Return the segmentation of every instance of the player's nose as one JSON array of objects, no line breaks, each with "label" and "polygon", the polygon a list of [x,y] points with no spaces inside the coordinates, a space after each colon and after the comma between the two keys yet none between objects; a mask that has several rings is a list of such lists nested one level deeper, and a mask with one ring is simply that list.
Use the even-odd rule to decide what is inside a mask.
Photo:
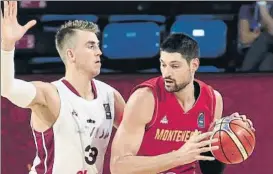
[{"label": "player's nose", "polygon": [[95,56],[101,56],[102,54],[102,52],[100,48],[98,48],[95,54],[97,55]]},{"label": "player's nose", "polygon": [[162,73],[164,78],[170,77],[169,78],[171,77],[171,72],[170,69],[169,71],[167,67]]}]

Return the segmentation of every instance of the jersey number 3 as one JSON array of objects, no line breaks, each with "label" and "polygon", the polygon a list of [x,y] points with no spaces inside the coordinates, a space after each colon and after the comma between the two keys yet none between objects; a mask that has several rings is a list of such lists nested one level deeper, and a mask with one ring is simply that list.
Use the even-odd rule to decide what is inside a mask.
[{"label": "jersey number 3", "polygon": [[85,148],[85,152],[88,152],[88,156],[85,156],[85,160],[87,164],[91,165],[95,164],[97,157],[98,153],[98,149],[96,147],[92,147],[89,145]]}]

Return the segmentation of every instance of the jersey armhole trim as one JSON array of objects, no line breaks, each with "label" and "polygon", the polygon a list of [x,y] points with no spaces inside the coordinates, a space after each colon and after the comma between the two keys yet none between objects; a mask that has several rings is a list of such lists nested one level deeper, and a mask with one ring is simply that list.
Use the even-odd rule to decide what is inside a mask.
[{"label": "jersey armhole trim", "polygon": [[216,97],[214,91],[214,90],[211,86],[210,89],[212,97],[212,122],[213,120],[215,115],[216,101]]},{"label": "jersey armhole trim", "polygon": [[157,95],[156,96],[156,91],[152,88],[151,88],[153,95],[155,104],[154,109],[153,115],[151,120],[148,124],[147,122],[145,129],[146,131],[152,127],[155,123],[157,119],[158,113],[158,107],[159,103],[158,101],[158,97],[156,97]]}]

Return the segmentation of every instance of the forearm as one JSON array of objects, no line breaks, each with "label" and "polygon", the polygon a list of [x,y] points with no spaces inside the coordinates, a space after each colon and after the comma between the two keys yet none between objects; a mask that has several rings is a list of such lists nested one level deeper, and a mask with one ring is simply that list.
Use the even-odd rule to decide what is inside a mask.
[{"label": "forearm", "polygon": [[13,61],[14,55],[14,51],[6,51],[2,50],[3,48],[1,50],[1,95],[5,96],[8,92],[13,84],[14,76],[15,72],[14,71],[14,59]]},{"label": "forearm", "polygon": [[257,34],[253,32],[248,32],[250,33],[242,33],[241,40],[242,43],[245,44],[249,44],[253,43],[258,36]]},{"label": "forearm", "polygon": [[272,34],[273,34],[273,19],[270,15],[266,6],[260,6],[260,12],[263,22],[264,20],[265,26],[266,26],[268,31]]},{"label": "forearm", "polygon": [[2,47],[1,52],[1,96],[8,98],[11,102],[20,107],[27,107],[32,101],[34,99],[36,94],[36,90],[35,86],[31,83],[20,80],[14,78],[15,74],[14,63],[14,47]]},{"label": "forearm", "polygon": [[111,169],[113,174],[129,174],[127,173],[134,174],[156,174],[176,167],[180,165],[182,165],[181,162],[181,157],[177,155],[176,151],[156,156],[147,157],[141,156],[129,156],[123,157],[117,160],[112,164],[111,165]]}]

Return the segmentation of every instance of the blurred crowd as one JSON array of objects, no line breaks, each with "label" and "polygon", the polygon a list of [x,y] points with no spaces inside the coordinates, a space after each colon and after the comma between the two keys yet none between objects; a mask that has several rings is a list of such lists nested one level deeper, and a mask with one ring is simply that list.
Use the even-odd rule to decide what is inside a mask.
[{"label": "blurred crowd", "polygon": [[254,2],[251,4],[241,6],[239,14],[239,42],[238,47],[240,52],[244,57],[242,66],[241,71],[245,72],[268,71],[273,71],[273,2],[258,1],[260,2]]},{"label": "blurred crowd", "polygon": [[[19,8],[19,23],[24,23],[32,19],[37,19],[37,25],[27,33],[21,41],[17,43],[16,56],[16,72],[20,74],[45,73],[64,73],[64,67],[58,55],[55,47],[54,38],[57,28],[67,20],[84,19],[89,20],[98,24],[101,31],[101,46],[103,54],[102,73],[159,73],[159,44],[167,35],[173,32],[182,32],[196,39],[200,46],[201,58],[201,66],[197,72],[211,72],[215,73],[224,72],[273,72],[273,50],[272,46],[273,40],[273,2],[267,1],[250,2],[240,1],[229,1],[199,2],[187,1],[179,2],[173,1],[159,2],[153,1],[149,2],[135,1],[121,2],[69,1],[65,2],[43,1],[21,1]],[[145,25],[148,21],[149,25]]]}]

